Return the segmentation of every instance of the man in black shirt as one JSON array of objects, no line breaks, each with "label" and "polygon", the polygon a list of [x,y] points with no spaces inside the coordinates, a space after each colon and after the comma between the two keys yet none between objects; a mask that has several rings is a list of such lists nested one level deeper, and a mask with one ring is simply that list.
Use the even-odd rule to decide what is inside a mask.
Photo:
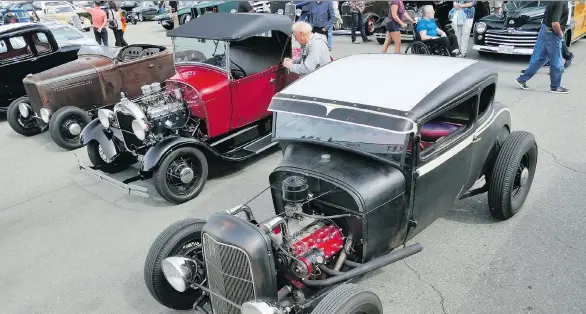
[{"label": "man in black shirt", "polygon": [[528,89],[526,82],[532,78],[537,72],[541,68],[546,64],[549,58],[550,64],[550,92],[565,94],[569,93],[569,89],[562,87],[561,82],[563,69],[562,60],[562,47],[564,44],[564,33],[569,17],[569,9],[567,1],[551,1],[547,6],[544,18],[541,27],[533,52],[534,56],[532,56],[529,67],[514,81],[523,89]]},{"label": "man in black shirt", "polygon": [[172,18],[174,24],[174,28],[180,27],[179,26],[179,22],[177,10],[178,8],[178,1],[169,1],[170,10]]},{"label": "man in black shirt", "polygon": [[4,21],[3,19],[4,24],[10,24],[19,23],[19,21],[18,17],[11,12],[10,9],[8,9],[6,10],[6,14],[4,17]]}]

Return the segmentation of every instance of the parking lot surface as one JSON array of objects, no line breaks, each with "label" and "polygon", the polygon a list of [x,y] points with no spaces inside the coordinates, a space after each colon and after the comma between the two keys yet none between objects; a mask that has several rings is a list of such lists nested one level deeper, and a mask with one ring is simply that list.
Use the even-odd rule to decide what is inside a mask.
[{"label": "parking lot surface", "polygon": [[[583,242],[586,237],[586,192],[586,164],[583,159],[586,152],[586,101],[586,39],[569,48],[576,54],[575,64],[564,73],[563,86],[572,89],[569,95],[549,94],[548,68],[543,69],[528,83],[532,90],[522,91],[512,81],[528,63],[528,57],[468,55],[494,64],[498,68],[499,78],[496,99],[511,108],[514,130],[526,130],[535,134],[540,149],[535,181],[522,211],[510,221],[500,222],[490,217],[485,194],[457,203],[456,207],[412,240],[425,246],[423,252],[370,274],[361,282],[380,296],[387,313],[586,313],[586,251]],[[268,175],[281,159],[281,152],[270,150],[252,161],[237,165],[214,164],[210,178],[201,196],[177,207],[162,200],[148,182],[144,183],[152,192],[151,198],[130,195],[79,170],[74,153],[84,162],[88,162],[85,148],[70,153],[58,147],[47,133],[28,138],[15,134],[3,117],[0,126],[0,313],[172,313],[150,297],[143,280],[144,259],[152,242],[167,225],[186,217],[208,218],[212,213],[243,203],[268,185]],[[171,44],[162,27],[153,21],[128,26],[125,36],[129,43]],[[349,36],[335,37],[332,54],[336,58],[356,53],[379,52],[379,44],[351,44]],[[266,218],[273,212],[269,194],[264,194],[250,205],[260,218]],[[369,80],[348,73],[347,85],[340,88],[351,88],[353,80]],[[116,175],[120,179],[134,175],[136,168]],[[389,73],[389,84],[401,78],[401,73]],[[435,69],[412,68],[422,74]],[[379,97],[393,98],[381,89]],[[110,32],[110,45],[114,38]]]}]

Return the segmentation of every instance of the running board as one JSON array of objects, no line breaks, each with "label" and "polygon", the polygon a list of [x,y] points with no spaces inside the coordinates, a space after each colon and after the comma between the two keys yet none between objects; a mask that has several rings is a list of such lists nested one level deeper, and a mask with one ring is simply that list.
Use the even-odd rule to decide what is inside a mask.
[{"label": "running board", "polygon": [[272,142],[272,134],[269,134],[252,142],[244,145],[240,147],[234,149],[224,154],[232,157],[241,158],[245,157],[246,158],[260,153],[278,144],[278,142]]}]

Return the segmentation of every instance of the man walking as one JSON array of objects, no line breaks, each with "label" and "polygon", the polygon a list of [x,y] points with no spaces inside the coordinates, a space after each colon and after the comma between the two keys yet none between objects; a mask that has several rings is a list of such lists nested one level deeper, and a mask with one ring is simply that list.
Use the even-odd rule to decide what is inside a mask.
[{"label": "man walking", "polygon": [[292,72],[301,75],[305,75],[310,73],[322,66],[331,62],[331,57],[327,45],[327,41],[325,35],[312,32],[312,26],[306,22],[295,22],[292,27],[293,35],[295,39],[301,46],[301,50],[300,57],[295,60],[289,58],[285,58],[282,64],[286,68]]},{"label": "man walking", "polygon": [[333,3],[330,1],[311,1],[309,9],[309,22],[313,27],[313,31],[327,36],[327,45],[330,51],[331,50],[332,44],[332,39],[330,29],[332,29],[334,24],[335,14]]},{"label": "man walking", "polygon": [[169,1],[170,11],[174,25],[174,29],[175,28],[179,27],[179,22],[178,15],[177,10],[178,12],[178,1]]},{"label": "man walking", "polygon": [[106,27],[108,21],[107,16],[105,11],[101,9],[100,4],[101,1],[94,1],[94,8],[83,8],[88,12],[89,12],[92,18],[93,29],[96,41],[101,45],[108,46],[108,33]]},{"label": "man walking", "polygon": [[539,34],[534,49],[533,54],[537,54],[530,62],[529,66],[523,74],[518,77],[515,81],[522,89],[528,89],[526,82],[532,78],[537,72],[541,68],[547,63],[548,57],[550,62],[550,92],[554,93],[563,94],[569,93],[569,89],[562,87],[561,83],[563,68],[561,57],[564,33],[568,21],[569,9],[567,1],[551,1],[547,6]]},{"label": "man walking", "polygon": [[364,1],[359,1],[353,0],[349,1],[352,17],[352,24],[351,35],[352,43],[355,43],[356,37],[355,31],[359,28],[360,29],[360,33],[362,37],[363,42],[370,42],[373,40],[368,39],[365,33],[365,28],[363,20],[363,12],[365,8],[365,4]]}]

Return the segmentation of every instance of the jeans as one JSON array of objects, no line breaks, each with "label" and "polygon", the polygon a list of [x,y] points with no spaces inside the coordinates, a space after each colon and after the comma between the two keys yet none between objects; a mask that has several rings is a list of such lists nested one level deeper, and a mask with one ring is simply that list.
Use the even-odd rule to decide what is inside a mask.
[{"label": "jeans", "polygon": [[108,44],[108,36],[107,29],[103,27],[101,32],[98,32],[97,28],[94,27],[94,32],[95,38],[98,44],[101,45],[107,46]]},{"label": "jeans", "polygon": [[124,34],[124,32],[120,29],[115,29],[117,30],[113,30],[113,31],[115,38],[115,46],[119,47],[128,46],[128,45],[123,36]]},{"label": "jeans", "polygon": [[[561,54],[563,59],[567,61],[571,59],[573,56],[574,55],[570,52],[568,47],[564,41],[562,44],[562,49]],[[530,63],[535,61],[538,55],[538,54],[533,53],[531,56]],[[546,63],[546,65],[549,61],[549,56]]]},{"label": "jeans", "polygon": [[516,79],[521,82],[525,82],[529,80],[547,63],[548,59],[550,60],[550,87],[552,90],[560,87],[561,83],[563,67],[562,60],[562,51],[563,39],[553,32],[548,30],[546,26],[543,24],[537,38],[530,64],[525,72]]},{"label": "jeans", "polygon": [[333,25],[328,28],[327,36],[328,42],[328,47],[331,51],[332,45],[333,28]]},{"label": "jeans", "polygon": [[352,12],[352,26],[351,31],[352,29],[351,35],[352,41],[353,43],[356,39],[356,35],[354,31],[359,30],[363,40],[364,40],[368,39],[365,33],[365,27],[363,21],[363,13],[361,12]]},{"label": "jeans", "polygon": [[457,25],[455,21],[451,23],[457,37],[458,41],[459,48],[462,54],[465,55],[467,54],[469,39],[470,41],[470,35],[472,28],[473,23],[473,19],[466,19],[463,25]]},{"label": "jeans", "polygon": [[453,34],[448,34],[447,37],[441,37],[430,39],[424,40],[423,43],[433,43],[446,47],[450,53],[455,49],[459,49],[457,36]]}]

